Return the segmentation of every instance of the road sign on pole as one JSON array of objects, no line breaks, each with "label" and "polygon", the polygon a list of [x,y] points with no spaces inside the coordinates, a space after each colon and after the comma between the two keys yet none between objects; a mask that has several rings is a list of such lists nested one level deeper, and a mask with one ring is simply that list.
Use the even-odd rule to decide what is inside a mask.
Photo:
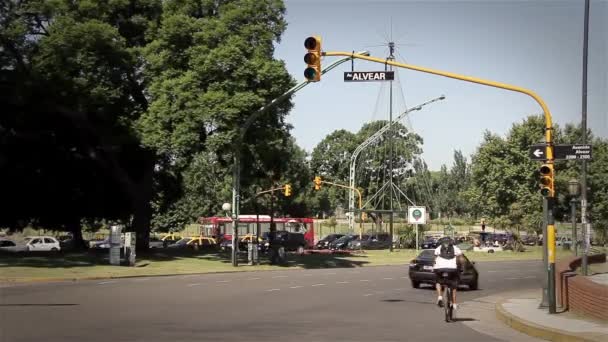
[{"label": "road sign on pole", "polygon": [[[592,145],[586,144],[575,144],[573,145],[554,145],[554,160],[592,160]],[[546,145],[541,144],[530,146],[529,155],[532,160],[546,160]]]},{"label": "road sign on pole", "polygon": [[386,71],[364,72],[358,72],[352,71],[350,72],[344,72],[344,81],[349,82],[356,81],[354,82],[369,81],[390,81],[394,80],[394,71]]},{"label": "road sign on pole", "polygon": [[410,206],[408,208],[408,222],[411,224],[426,224],[426,207]]}]

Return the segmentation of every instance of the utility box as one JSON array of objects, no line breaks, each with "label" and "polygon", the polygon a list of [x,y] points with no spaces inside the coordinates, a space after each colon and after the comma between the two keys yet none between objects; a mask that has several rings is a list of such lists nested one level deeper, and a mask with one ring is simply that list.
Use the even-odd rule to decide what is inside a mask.
[{"label": "utility box", "polygon": [[124,254],[128,265],[131,266],[135,266],[136,258],[136,240],[134,234],[130,232],[126,232],[128,233],[125,233]]},{"label": "utility box", "polygon": [[121,246],[121,237],[122,227],[117,225],[110,227],[110,243],[109,256],[110,264],[120,266]]}]

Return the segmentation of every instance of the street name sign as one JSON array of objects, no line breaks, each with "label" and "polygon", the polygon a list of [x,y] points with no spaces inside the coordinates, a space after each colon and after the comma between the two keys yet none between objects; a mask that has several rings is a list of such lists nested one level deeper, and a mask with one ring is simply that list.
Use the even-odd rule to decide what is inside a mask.
[{"label": "street name sign", "polygon": [[362,72],[356,72],[352,71],[350,72],[344,72],[344,81],[346,82],[377,81],[390,81],[394,80],[394,71],[384,71]]},{"label": "street name sign", "polygon": [[[592,160],[592,145],[586,144],[575,144],[573,145],[554,145],[554,160]],[[546,145],[542,144],[537,145],[532,145],[529,151],[529,155],[532,160],[546,160]]]}]

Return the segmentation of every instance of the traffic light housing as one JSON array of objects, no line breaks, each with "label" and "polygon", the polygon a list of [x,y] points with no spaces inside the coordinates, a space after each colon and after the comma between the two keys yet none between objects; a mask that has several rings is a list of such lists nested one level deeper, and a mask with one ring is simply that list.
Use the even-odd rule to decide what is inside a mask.
[{"label": "traffic light housing", "polygon": [[552,164],[544,164],[539,168],[540,174],[540,180],[541,194],[546,197],[554,197],[554,169]]},{"label": "traffic light housing", "polygon": [[304,72],[304,75],[307,80],[311,82],[316,82],[320,81],[321,77],[321,38],[317,36],[307,37],[304,43],[305,48],[308,50],[304,57],[304,60],[307,65],[307,67]]},{"label": "traffic light housing", "polygon": [[287,197],[291,196],[292,192],[292,189],[290,184],[286,184],[284,187],[284,195]]},{"label": "traffic light housing", "polygon": [[314,179],[314,189],[316,190],[320,190],[321,186],[321,183],[322,181],[320,176],[316,176]]}]

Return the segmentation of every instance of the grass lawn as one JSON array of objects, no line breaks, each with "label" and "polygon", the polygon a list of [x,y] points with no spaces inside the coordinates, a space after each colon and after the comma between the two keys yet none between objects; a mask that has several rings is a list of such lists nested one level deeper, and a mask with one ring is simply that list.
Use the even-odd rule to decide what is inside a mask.
[{"label": "grass lawn", "polygon": [[[66,279],[105,278],[139,276],[244,271],[329,268],[338,267],[358,267],[388,265],[406,265],[416,254],[415,250],[396,250],[392,253],[386,250],[375,250],[351,255],[326,254],[290,255],[288,265],[284,266],[269,265],[265,257],[261,256],[262,265],[250,266],[246,265],[246,259],[242,255],[239,268],[234,268],[231,264],[229,254],[169,254],[161,252],[140,257],[135,267],[119,266],[109,266],[107,254],[78,253],[61,255],[0,256],[0,282],[40,281]],[[509,252],[484,253],[480,252],[467,252],[466,254],[470,260],[478,262],[508,260],[542,260],[542,247],[527,247],[527,251],[519,253]],[[572,255],[569,251],[557,249],[558,258]]]}]

